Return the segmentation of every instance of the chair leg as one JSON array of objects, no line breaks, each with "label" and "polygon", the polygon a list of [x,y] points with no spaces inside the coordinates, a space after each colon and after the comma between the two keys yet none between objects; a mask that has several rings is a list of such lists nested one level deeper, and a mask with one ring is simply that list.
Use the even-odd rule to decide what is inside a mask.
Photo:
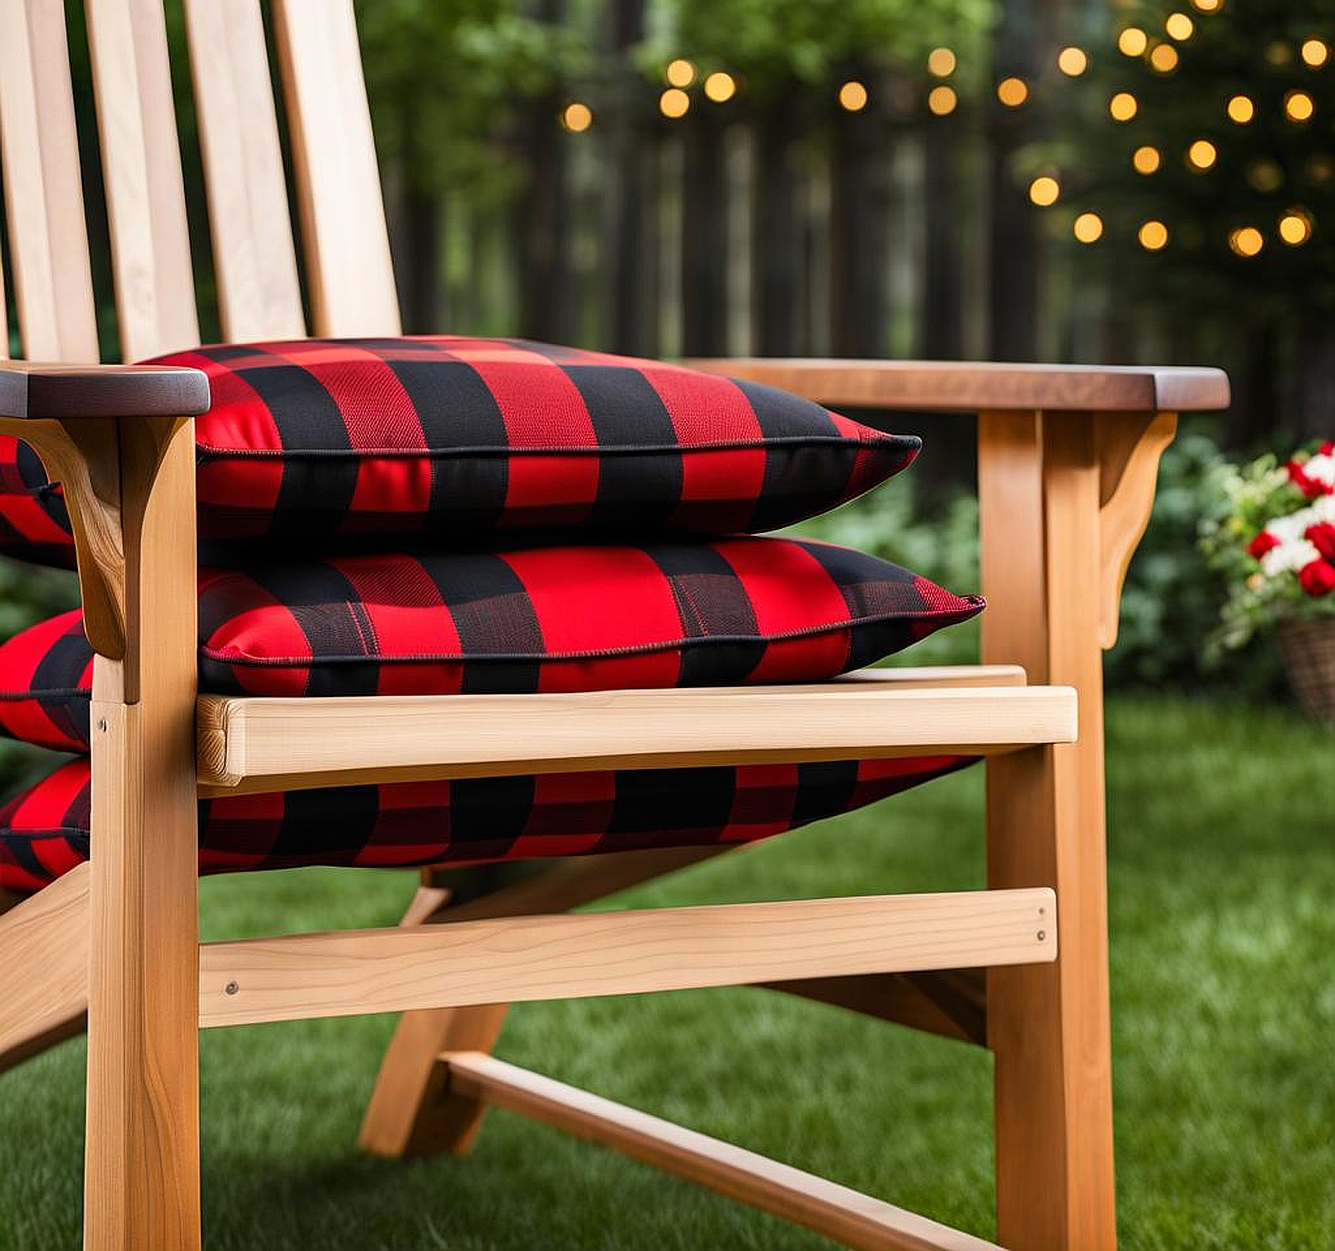
[{"label": "chair leg", "polygon": [[145,712],[145,705],[93,700],[93,843],[90,928],[88,1087],[84,1227],[84,1251],[199,1251],[200,1241],[197,1041],[198,1037],[197,814],[189,726],[167,724]]}]

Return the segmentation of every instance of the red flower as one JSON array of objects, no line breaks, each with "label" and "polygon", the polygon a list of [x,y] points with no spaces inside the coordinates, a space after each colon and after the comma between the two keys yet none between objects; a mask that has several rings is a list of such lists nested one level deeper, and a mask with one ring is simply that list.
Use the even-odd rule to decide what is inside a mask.
[{"label": "red flower", "polygon": [[1266,553],[1279,545],[1279,540],[1267,530],[1262,529],[1253,539],[1248,546],[1248,553],[1254,558],[1259,561]]},{"label": "red flower", "polygon": [[[1304,463],[1292,458],[1286,465],[1289,478],[1302,492],[1309,499],[1335,494],[1335,487],[1316,479],[1309,478],[1304,469]],[[1335,445],[1324,444],[1321,450],[1323,454],[1332,454],[1325,450]]]},{"label": "red flower", "polygon": [[1323,559],[1328,562],[1335,563],[1335,524],[1328,522],[1323,522],[1308,527],[1305,532],[1305,536],[1317,549]]},{"label": "red flower", "polygon": [[1335,591],[1335,565],[1325,560],[1316,560],[1302,568],[1298,575],[1301,586],[1305,593],[1314,598],[1320,598]]},{"label": "red flower", "polygon": [[1321,445],[1319,449],[1320,454],[1327,455],[1335,455],[1335,441],[1328,440]]}]

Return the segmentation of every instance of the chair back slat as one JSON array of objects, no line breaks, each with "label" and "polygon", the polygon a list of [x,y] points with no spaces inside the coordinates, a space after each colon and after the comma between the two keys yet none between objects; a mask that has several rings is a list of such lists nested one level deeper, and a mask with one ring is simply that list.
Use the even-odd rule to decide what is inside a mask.
[{"label": "chair back slat", "polygon": [[197,345],[199,334],[181,161],[177,135],[166,29],[161,0],[87,0],[86,13],[101,145],[121,343],[124,358],[134,360]]},{"label": "chair back slat", "polygon": [[[25,354],[33,360],[89,364],[98,360],[97,329],[63,4],[43,0],[0,0],[0,146],[20,339]],[[9,354],[2,281],[0,277],[0,357]]]},{"label": "chair back slat", "polygon": [[205,172],[222,331],[225,338],[238,341],[304,337],[306,331],[265,31],[259,0],[185,0],[200,143]]},{"label": "chair back slat", "polygon": [[388,336],[400,333],[401,324],[352,0],[276,0],[274,8],[279,54],[292,146],[314,333],[323,336]]}]

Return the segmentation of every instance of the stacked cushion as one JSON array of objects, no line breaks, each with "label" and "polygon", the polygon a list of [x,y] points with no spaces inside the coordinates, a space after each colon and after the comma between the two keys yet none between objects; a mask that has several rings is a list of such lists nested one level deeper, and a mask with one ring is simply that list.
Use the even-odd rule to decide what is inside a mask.
[{"label": "stacked cushion", "polygon": [[[917,439],[882,434],[782,393],[663,365],[514,341],[439,338],[218,346],[163,359],[209,373],[214,407],[198,421],[200,533],[225,560],[199,572],[200,690],[210,693],[303,696],[536,692],[817,681],[872,663],[981,610],[979,597],[960,597],[886,561],[826,544],[750,536],[825,510],[898,472],[917,454]],[[200,817],[201,868],[206,872],[319,863],[399,866],[745,841],[847,810],[960,766],[959,757],[607,772],[352,787],[204,801]],[[36,626],[0,647],[0,732],[51,748],[87,752],[92,656],[78,611]],[[0,889],[34,890],[87,857],[89,768],[86,758],[62,767],[0,811]],[[29,558],[66,559],[64,503],[26,447],[0,444],[0,543]]]}]

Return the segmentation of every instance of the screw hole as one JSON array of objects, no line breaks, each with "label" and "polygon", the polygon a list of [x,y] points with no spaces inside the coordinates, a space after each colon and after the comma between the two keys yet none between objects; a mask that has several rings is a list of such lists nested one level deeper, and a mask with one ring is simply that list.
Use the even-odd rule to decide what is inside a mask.
[{"label": "screw hole", "polygon": [[239,990],[239,984],[235,981],[229,981],[225,987],[225,993],[230,996],[237,994]]},{"label": "screw hole", "polygon": [[1043,930],[1039,930],[1037,933],[1037,938],[1040,942],[1045,940],[1046,936],[1046,932]]},{"label": "screw hole", "polygon": [[97,727],[100,732],[107,732],[107,722],[105,718],[98,720]]}]

